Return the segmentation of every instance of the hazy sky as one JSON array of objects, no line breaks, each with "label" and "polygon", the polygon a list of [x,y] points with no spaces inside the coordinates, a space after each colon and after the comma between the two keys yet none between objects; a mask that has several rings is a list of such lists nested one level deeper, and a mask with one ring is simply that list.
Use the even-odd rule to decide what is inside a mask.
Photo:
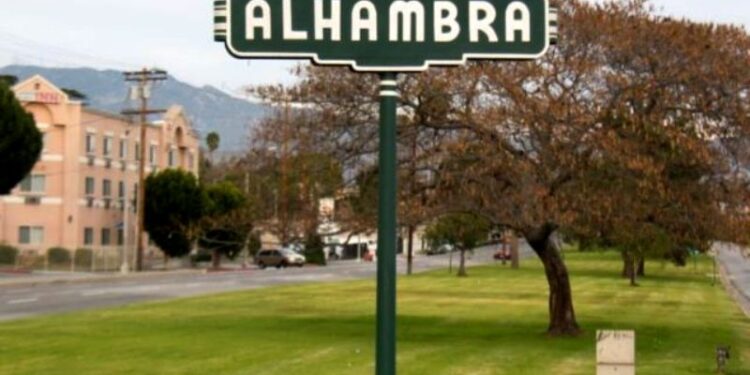
[{"label": "hazy sky", "polygon": [[[237,61],[228,55],[221,44],[214,43],[212,32],[213,13],[211,0],[4,0],[0,14],[0,66],[16,63],[55,66],[91,66],[99,68],[136,69],[145,65],[165,68],[180,79],[198,85],[211,84],[228,91],[247,84],[291,82],[288,69],[296,63],[287,61]],[[750,0],[652,0],[661,13],[704,21],[727,22],[750,26]]]}]

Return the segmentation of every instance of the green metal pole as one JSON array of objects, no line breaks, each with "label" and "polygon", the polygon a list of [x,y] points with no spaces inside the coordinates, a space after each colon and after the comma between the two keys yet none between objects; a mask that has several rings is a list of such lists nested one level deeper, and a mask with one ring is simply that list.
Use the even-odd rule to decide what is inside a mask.
[{"label": "green metal pole", "polygon": [[377,328],[376,351],[376,375],[396,375],[396,258],[397,236],[397,140],[397,90],[395,73],[380,73],[380,137],[379,160],[379,206],[377,260]]}]

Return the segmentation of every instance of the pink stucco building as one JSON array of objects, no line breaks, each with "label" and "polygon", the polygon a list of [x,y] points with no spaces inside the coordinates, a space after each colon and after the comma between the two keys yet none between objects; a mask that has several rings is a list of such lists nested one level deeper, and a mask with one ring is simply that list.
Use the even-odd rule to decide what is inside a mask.
[{"label": "pink stucco building", "polygon": [[[139,125],[121,116],[90,109],[71,99],[59,88],[40,76],[35,76],[14,86],[13,90],[27,111],[34,115],[38,128],[44,133],[44,148],[40,159],[29,176],[8,196],[0,198],[0,240],[23,250],[42,253],[52,247],[61,246],[69,249],[84,248],[117,252],[134,248],[136,219],[134,208],[140,143]],[[158,121],[151,123],[147,130],[147,173],[168,168],[182,168],[197,174],[199,161],[199,140],[181,107],[174,106]]]}]

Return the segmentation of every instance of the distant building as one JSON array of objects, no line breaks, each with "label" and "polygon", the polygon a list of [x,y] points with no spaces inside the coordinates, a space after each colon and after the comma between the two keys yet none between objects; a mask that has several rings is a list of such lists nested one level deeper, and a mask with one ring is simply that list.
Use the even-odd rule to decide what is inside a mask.
[{"label": "distant building", "polygon": [[[8,196],[0,198],[0,241],[27,251],[43,252],[52,247],[60,246],[70,249],[85,248],[108,251],[118,251],[135,246],[135,194],[137,190],[138,162],[141,147],[139,125],[124,117],[84,107],[81,103],[70,99],[64,92],[41,76],[35,76],[13,87],[16,96],[27,111],[34,115],[38,128],[44,133],[44,149],[40,159],[29,176]],[[199,162],[199,140],[181,107],[173,106],[162,119],[147,126],[147,174],[168,168],[182,168],[197,175]]]}]

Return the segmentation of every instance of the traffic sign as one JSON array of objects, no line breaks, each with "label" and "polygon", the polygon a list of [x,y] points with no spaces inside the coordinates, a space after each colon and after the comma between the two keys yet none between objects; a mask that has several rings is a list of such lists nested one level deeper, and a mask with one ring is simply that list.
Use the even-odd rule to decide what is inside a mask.
[{"label": "traffic sign", "polygon": [[219,0],[215,3],[215,40],[225,43],[227,50],[237,58],[310,59],[320,65],[347,65],[358,71],[386,72],[409,72],[426,70],[429,66],[460,65],[471,59],[535,59],[544,55],[556,33],[556,12],[550,10],[548,0],[261,0]]},{"label": "traffic sign", "polygon": [[549,0],[215,0],[214,5],[214,36],[216,41],[224,43],[229,53],[238,58],[309,59],[318,64],[348,66],[357,71],[380,73],[380,126],[377,272],[376,375],[392,375],[396,374],[396,260],[397,236],[397,133],[398,82],[396,73],[423,71],[431,66],[460,65],[471,59],[496,60],[534,59],[543,56],[557,37],[557,11],[549,7]]}]

